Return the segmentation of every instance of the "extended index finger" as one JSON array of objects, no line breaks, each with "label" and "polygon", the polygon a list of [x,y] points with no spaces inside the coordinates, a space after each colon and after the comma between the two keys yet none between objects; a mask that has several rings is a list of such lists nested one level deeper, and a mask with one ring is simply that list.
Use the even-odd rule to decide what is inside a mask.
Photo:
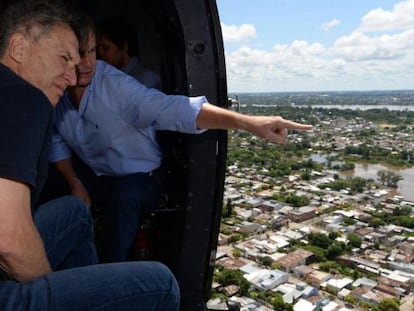
[{"label": "extended index finger", "polygon": [[285,128],[289,129],[304,130],[308,130],[312,129],[313,126],[309,124],[305,124],[299,123],[292,121],[288,120],[284,120],[284,124]]}]

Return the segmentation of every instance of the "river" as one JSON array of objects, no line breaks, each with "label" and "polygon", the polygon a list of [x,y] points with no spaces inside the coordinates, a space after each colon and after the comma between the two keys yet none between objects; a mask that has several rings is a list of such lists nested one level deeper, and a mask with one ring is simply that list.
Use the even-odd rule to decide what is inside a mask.
[{"label": "river", "polygon": [[313,108],[336,109],[344,109],[359,110],[366,111],[364,110],[377,109],[387,109],[391,111],[414,111],[414,105],[338,105],[334,104],[330,105],[319,105],[318,104],[310,106]]}]

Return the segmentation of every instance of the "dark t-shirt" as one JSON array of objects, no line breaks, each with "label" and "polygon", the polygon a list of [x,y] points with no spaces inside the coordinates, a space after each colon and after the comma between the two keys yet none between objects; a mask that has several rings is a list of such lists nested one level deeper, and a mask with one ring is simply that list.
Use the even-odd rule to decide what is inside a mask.
[{"label": "dark t-shirt", "polygon": [[31,201],[33,206],[37,199],[47,175],[48,159],[48,149],[50,140],[52,119],[52,107],[48,99],[44,93],[18,76],[6,66],[0,64],[0,177],[6,178],[24,183],[30,186],[31,190]]}]

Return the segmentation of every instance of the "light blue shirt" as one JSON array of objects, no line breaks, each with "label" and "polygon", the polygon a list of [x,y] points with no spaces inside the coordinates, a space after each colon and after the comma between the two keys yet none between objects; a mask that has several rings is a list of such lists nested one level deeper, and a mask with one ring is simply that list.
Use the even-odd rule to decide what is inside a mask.
[{"label": "light blue shirt", "polygon": [[133,78],[102,61],[97,61],[95,73],[91,83],[86,89],[81,100],[78,111],[73,105],[67,93],[63,96],[54,110],[54,122],[55,126],[49,157],[50,162],[57,162],[71,157],[71,152],[68,146],[74,150],[87,165],[98,175],[122,176],[139,172],[149,172],[159,167],[161,163],[162,155],[160,148],[155,139],[155,130],[169,130],[196,134],[204,131],[196,127],[196,119],[203,104],[208,102],[204,96],[198,97],[190,97],[178,95],[167,95],[155,89],[148,89]]},{"label": "light blue shirt", "polygon": [[130,60],[121,70],[126,73],[133,77],[140,82],[146,86],[152,88],[161,89],[161,85],[160,78],[158,74],[152,71],[145,68],[140,62],[137,57],[132,57]]}]

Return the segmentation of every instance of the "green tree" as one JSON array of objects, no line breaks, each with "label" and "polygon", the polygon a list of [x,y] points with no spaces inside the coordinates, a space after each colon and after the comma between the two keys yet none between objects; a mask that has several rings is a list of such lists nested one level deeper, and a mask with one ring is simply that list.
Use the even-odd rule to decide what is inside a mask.
[{"label": "green tree", "polygon": [[280,311],[289,311],[293,310],[293,306],[284,302],[282,296],[278,294],[272,299],[271,303],[273,307],[273,310]]},{"label": "green tree", "polygon": [[343,249],[339,243],[334,243],[330,245],[329,246],[327,250],[327,254],[326,255],[328,259],[334,259],[338,256],[342,254],[343,250]]},{"label": "green tree", "polygon": [[385,298],[379,303],[378,308],[381,311],[399,311],[399,301],[395,298]]},{"label": "green tree", "polygon": [[354,225],[356,222],[353,218],[349,217],[344,217],[343,221],[344,225],[350,226],[348,225]]},{"label": "green tree", "polygon": [[323,271],[328,272],[332,269],[338,270],[338,264],[334,261],[327,261],[325,262],[321,262],[319,265],[320,270]]},{"label": "green tree", "polygon": [[352,232],[347,235],[347,239],[350,246],[353,247],[359,248],[361,246],[362,240],[358,234]]},{"label": "green tree", "polygon": [[340,236],[340,233],[336,231],[333,231],[328,234],[329,239],[334,240]]},{"label": "green tree", "polygon": [[242,254],[240,250],[235,248],[234,248],[232,253],[235,258],[237,258],[241,257]]},{"label": "green tree", "polygon": [[381,219],[377,217],[373,217],[369,219],[368,222],[369,225],[375,228],[377,228],[385,224],[385,222]]},{"label": "green tree", "polygon": [[396,188],[398,187],[398,182],[402,180],[403,178],[401,175],[392,171],[386,170],[379,170],[377,173],[378,178],[380,182],[384,185],[389,187]]},{"label": "green tree", "polygon": [[295,207],[300,207],[308,205],[310,202],[309,198],[308,198],[305,196],[290,195],[286,197],[285,202],[294,206]]},{"label": "green tree", "polygon": [[258,257],[258,262],[264,266],[269,267],[272,265],[273,261],[269,256],[261,256],[263,257]]},{"label": "green tree", "polygon": [[224,286],[232,285],[236,285],[239,286],[241,295],[246,295],[250,286],[250,283],[244,278],[242,273],[238,270],[223,269],[216,277],[217,282]]},{"label": "green tree", "polygon": [[308,234],[308,238],[311,244],[319,247],[323,249],[327,249],[332,242],[332,240],[325,234],[317,232],[312,232]]}]

